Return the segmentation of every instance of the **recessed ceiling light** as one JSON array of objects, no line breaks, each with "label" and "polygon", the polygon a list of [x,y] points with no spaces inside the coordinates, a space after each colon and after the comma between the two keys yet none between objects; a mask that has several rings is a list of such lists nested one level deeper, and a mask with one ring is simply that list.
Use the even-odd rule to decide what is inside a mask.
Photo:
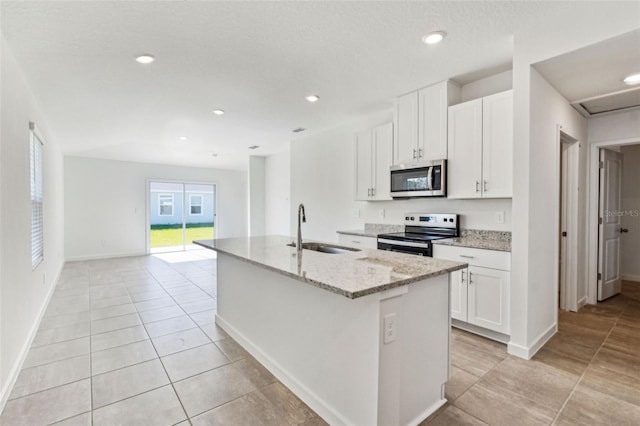
[{"label": "recessed ceiling light", "polygon": [[320,99],[318,95],[316,95],[312,94],[312,95],[305,96],[305,98],[308,102],[313,103],[317,102]]},{"label": "recessed ceiling light", "polygon": [[624,78],[623,82],[628,85],[633,85],[640,84],[640,73],[636,73],[630,75],[625,78]]},{"label": "recessed ceiling light", "polygon": [[153,62],[154,62],[155,58],[153,55],[149,54],[144,54],[137,57],[136,56],[136,61],[142,64],[149,64]]},{"label": "recessed ceiling light", "polygon": [[215,157],[214,158],[218,156],[218,154],[214,153],[210,154],[213,156],[211,157]]},{"label": "recessed ceiling light", "polygon": [[186,136],[182,136],[178,138],[182,141],[186,141],[187,139],[187,137]]},{"label": "recessed ceiling light", "polygon": [[300,128],[293,129],[292,132],[297,133],[299,133],[304,131],[307,129],[303,128],[299,127]]},{"label": "recessed ceiling light", "polygon": [[254,150],[260,147],[257,145],[253,145],[248,147],[248,148],[252,150]]},{"label": "recessed ceiling light", "polygon": [[430,33],[423,36],[422,41],[426,44],[435,44],[439,43],[443,40],[446,35],[447,34],[443,31],[435,31]]},{"label": "recessed ceiling light", "polygon": [[225,111],[220,109],[216,109],[212,111],[214,113],[212,114],[218,115],[222,115],[226,112]]}]

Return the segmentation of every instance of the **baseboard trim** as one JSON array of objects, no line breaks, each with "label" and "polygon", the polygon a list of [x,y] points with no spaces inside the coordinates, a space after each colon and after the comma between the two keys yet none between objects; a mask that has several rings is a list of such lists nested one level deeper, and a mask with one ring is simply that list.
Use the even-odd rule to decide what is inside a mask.
[{"label": "baseboard trim", "polygon": [[94,255],[84,256],[74,256],[65,258],[66,262],[71,262],[93,260],[109,259],[118,258],[129,257],[144,256],[149,255],[149,253],[143,252],[137,252],[133,253],[114,253]]},{"label": "baseboard trim", "polygon": [[351,423],[322,399],[292,376],[285,367],[276,362],[264,353],[241,333],[227,322],[217,313],[215,323],[218,325],[234,339],[298,397],[303,401],[323,419],[328,423],[332,425],[350,425]]},{"label": "baseboard trim", "polygon": [[544,345],[557,331],[557,324],[554,324],[534,340],[534,343],[528,347],[516,344],[517,343],[509,342],[507,345],[507,352],[512,355],[528,360],[530,360]]},{"label": "baseboard trim", "polygon": [[10,370],[5,386],[0,391],[0,414],[4,409],[6,404],[15,384],[36,334],[57,285],[65,264],[64,260],[60,265],[48,293],[45,298],[40,308],[40,311],[32,327],[16,361]]},{"label": "baseboard trim", "polygon": [[418,426],[423,422],[430,416],[447,403],[447,399],[442,399],[430,407],[425,410],[417,416],[412,420],[408,422],[406,426]]},{"label": "baseboard trim", "polygon": [[627,281],[629,281],[640,282],[640,275],[628,274],[621,274],[621,279]]},{"label": "baseboard trim", "polygon": [[462,321],[452,318],[451,325],[456,328],[493,340],[497,341],[501,343],[508,343],[510,339],[509,335],[501,333],[481,327]]},{"label": "baseboard trim", "polygon": [[585,295],[584,297],[578,300],[577,305],[577,309],[580,310],[580,308],[584,307],[587,303],[587,298]]}]

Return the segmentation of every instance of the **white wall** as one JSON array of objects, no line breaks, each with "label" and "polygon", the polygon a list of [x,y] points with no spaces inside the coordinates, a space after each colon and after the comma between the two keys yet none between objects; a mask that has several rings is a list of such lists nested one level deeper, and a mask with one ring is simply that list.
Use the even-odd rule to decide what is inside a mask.
[{"label": "white wall", "polygon": [[147,180],[165,180],[216,183],[217,196],[216,237],[247,236],[247,172],[162,165],[71,157],[65,157],[64,164],[65,198],[65,256],[69,260],[146,254],[147,224],[146,202],[147,192]]},{"label": "white wall", "polygon": [[622,189],[621,206],[621,210],[626,213],[621,217],[621,225],[630,231],[626,234],[622,234],[621,243],[621,274],[624,279],[640,281],[640,184],[640,145],[622,146],[620,151],[623,155]]},{"label": "white wall", "polygon": [[248,235],[253,236],[265,235],[265,157],[259,156],[249,156],[248,175]]},{"label": "white wall", "polygon": [[290,152],[291,151],[287,150],[280,153],[274,154],[265,158],[265,233],[268,235],[276,234],[281,235],[289,235],[291,223],[291,208],[290,197],[291,193]]},{"label": "white wall", "polygon": [[[354,145],[354,134],[359,131],[392,121],[392,111],[374,114],[362,119],[346,123],[330,130],[294,141],[291,145],[291,235],[295,235],[297,223],[296,209],[299,203],[303,203],[306,208],[307,223],[303,225],[303,237],[337,242],[336,230],[362,229],[365,223],[379,223],[402,224],[405,212],[457,213],[461,214],[461,228],[511,230],[511,200],[453,200],[433,198],[421,198],[405,200],[383,201],[354,201],[354,176],[355,170]],[[505,212],[505,224],[498,224],[494,218],[497,211]],[[379,214],[384,209],[384,218]]]},{"label": "white wall", "polygon": [[[63,249],[64,228],[63,199],[64,195],[63,178],[63,156],[39,109],[39,105],[3,37],[1,43],[1,130],[0,165],[0,201],[2,213],[0,223],[0,411],[4,405],[45,307],[64,262]],[[44,139],[43,158],[44,260],[33,271],[31,261],[30,166],[29,121],[33,121]]]},{"label": "white wall", "polygon": [[494,94],[512,89],[512,80],[513,74],[511,70],[510,70],[497,74],[466,84],[461,87],[461,102],[464,102]]},{"label": "white wall", "polygon": [[630,139],[640,139],[640,109],[606,115],[601,117],[593,117],[588,120],[589,143],[594,143],[606,141],[610,141]]},{"label": "white wall", "polygon": [[[543,341],[550,322],[550,312],[555,309],[556,294],[550,291],[550,283],[543,281],[557,260],[550,257],[557,242],[554,229],[545,225],[550,214],[557,218],[557,211],[545,208],[550,202],[558,202],[550,199],[551,178],[536,178],[547,173],[554,175],[555,153],[550,157],[544,154],[552,140],[540,139],[544,132],[535,135],[532,126],[536,126],[532,95],[540,88],[533,73],[532,65],[539,62],[632,30],[637,27],[638,5],[626,2],[591,2],[582,14],[567,19],[566,13],[549,13],[547,19],[533,31],[529,28],[517,28],[514,37],[513,81],[514,97],[514,176],[511,311],[511,339],[509,351],[520,356],[531,356]],[[545,97],[541,96],[537,101],[544,108]],[[565,5],[557,4],[560,12]],[[570,110],[562,106],[568,116]],[[553,127],[561,121],[556,119]],[[558,277],[551,277],[555,283]]]}]

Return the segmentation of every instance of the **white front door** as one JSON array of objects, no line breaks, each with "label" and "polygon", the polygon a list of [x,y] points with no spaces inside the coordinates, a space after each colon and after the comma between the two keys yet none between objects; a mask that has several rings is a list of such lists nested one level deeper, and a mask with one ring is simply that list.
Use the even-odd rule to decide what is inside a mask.
[{"label": "white front door", "polygon": [[600,149],[600,155],[601,169],[600,167],[599,236],[598,300],[602,301],[621,292],[620,261],[621,211],[621,189],[622,155],[617,152],[606,149]]}]

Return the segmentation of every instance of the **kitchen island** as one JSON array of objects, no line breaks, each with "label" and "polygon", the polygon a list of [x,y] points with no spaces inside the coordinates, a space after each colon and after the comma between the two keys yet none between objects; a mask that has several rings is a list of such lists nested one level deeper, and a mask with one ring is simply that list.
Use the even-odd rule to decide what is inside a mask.
[{"label": "kitchen island", "polygon": [[195,243],[218,252],[218,308],[215,322],[330,424],[371,425],[416,425],[444,403],[444,384],[448,379],[449,349],[449,272],[464,268],[467,264],[375,250],[363,250],[337,254],[325,253],[304,249],[299,257],[295,247],[288,246],[292,239],[284,235],[199,241]]}]

